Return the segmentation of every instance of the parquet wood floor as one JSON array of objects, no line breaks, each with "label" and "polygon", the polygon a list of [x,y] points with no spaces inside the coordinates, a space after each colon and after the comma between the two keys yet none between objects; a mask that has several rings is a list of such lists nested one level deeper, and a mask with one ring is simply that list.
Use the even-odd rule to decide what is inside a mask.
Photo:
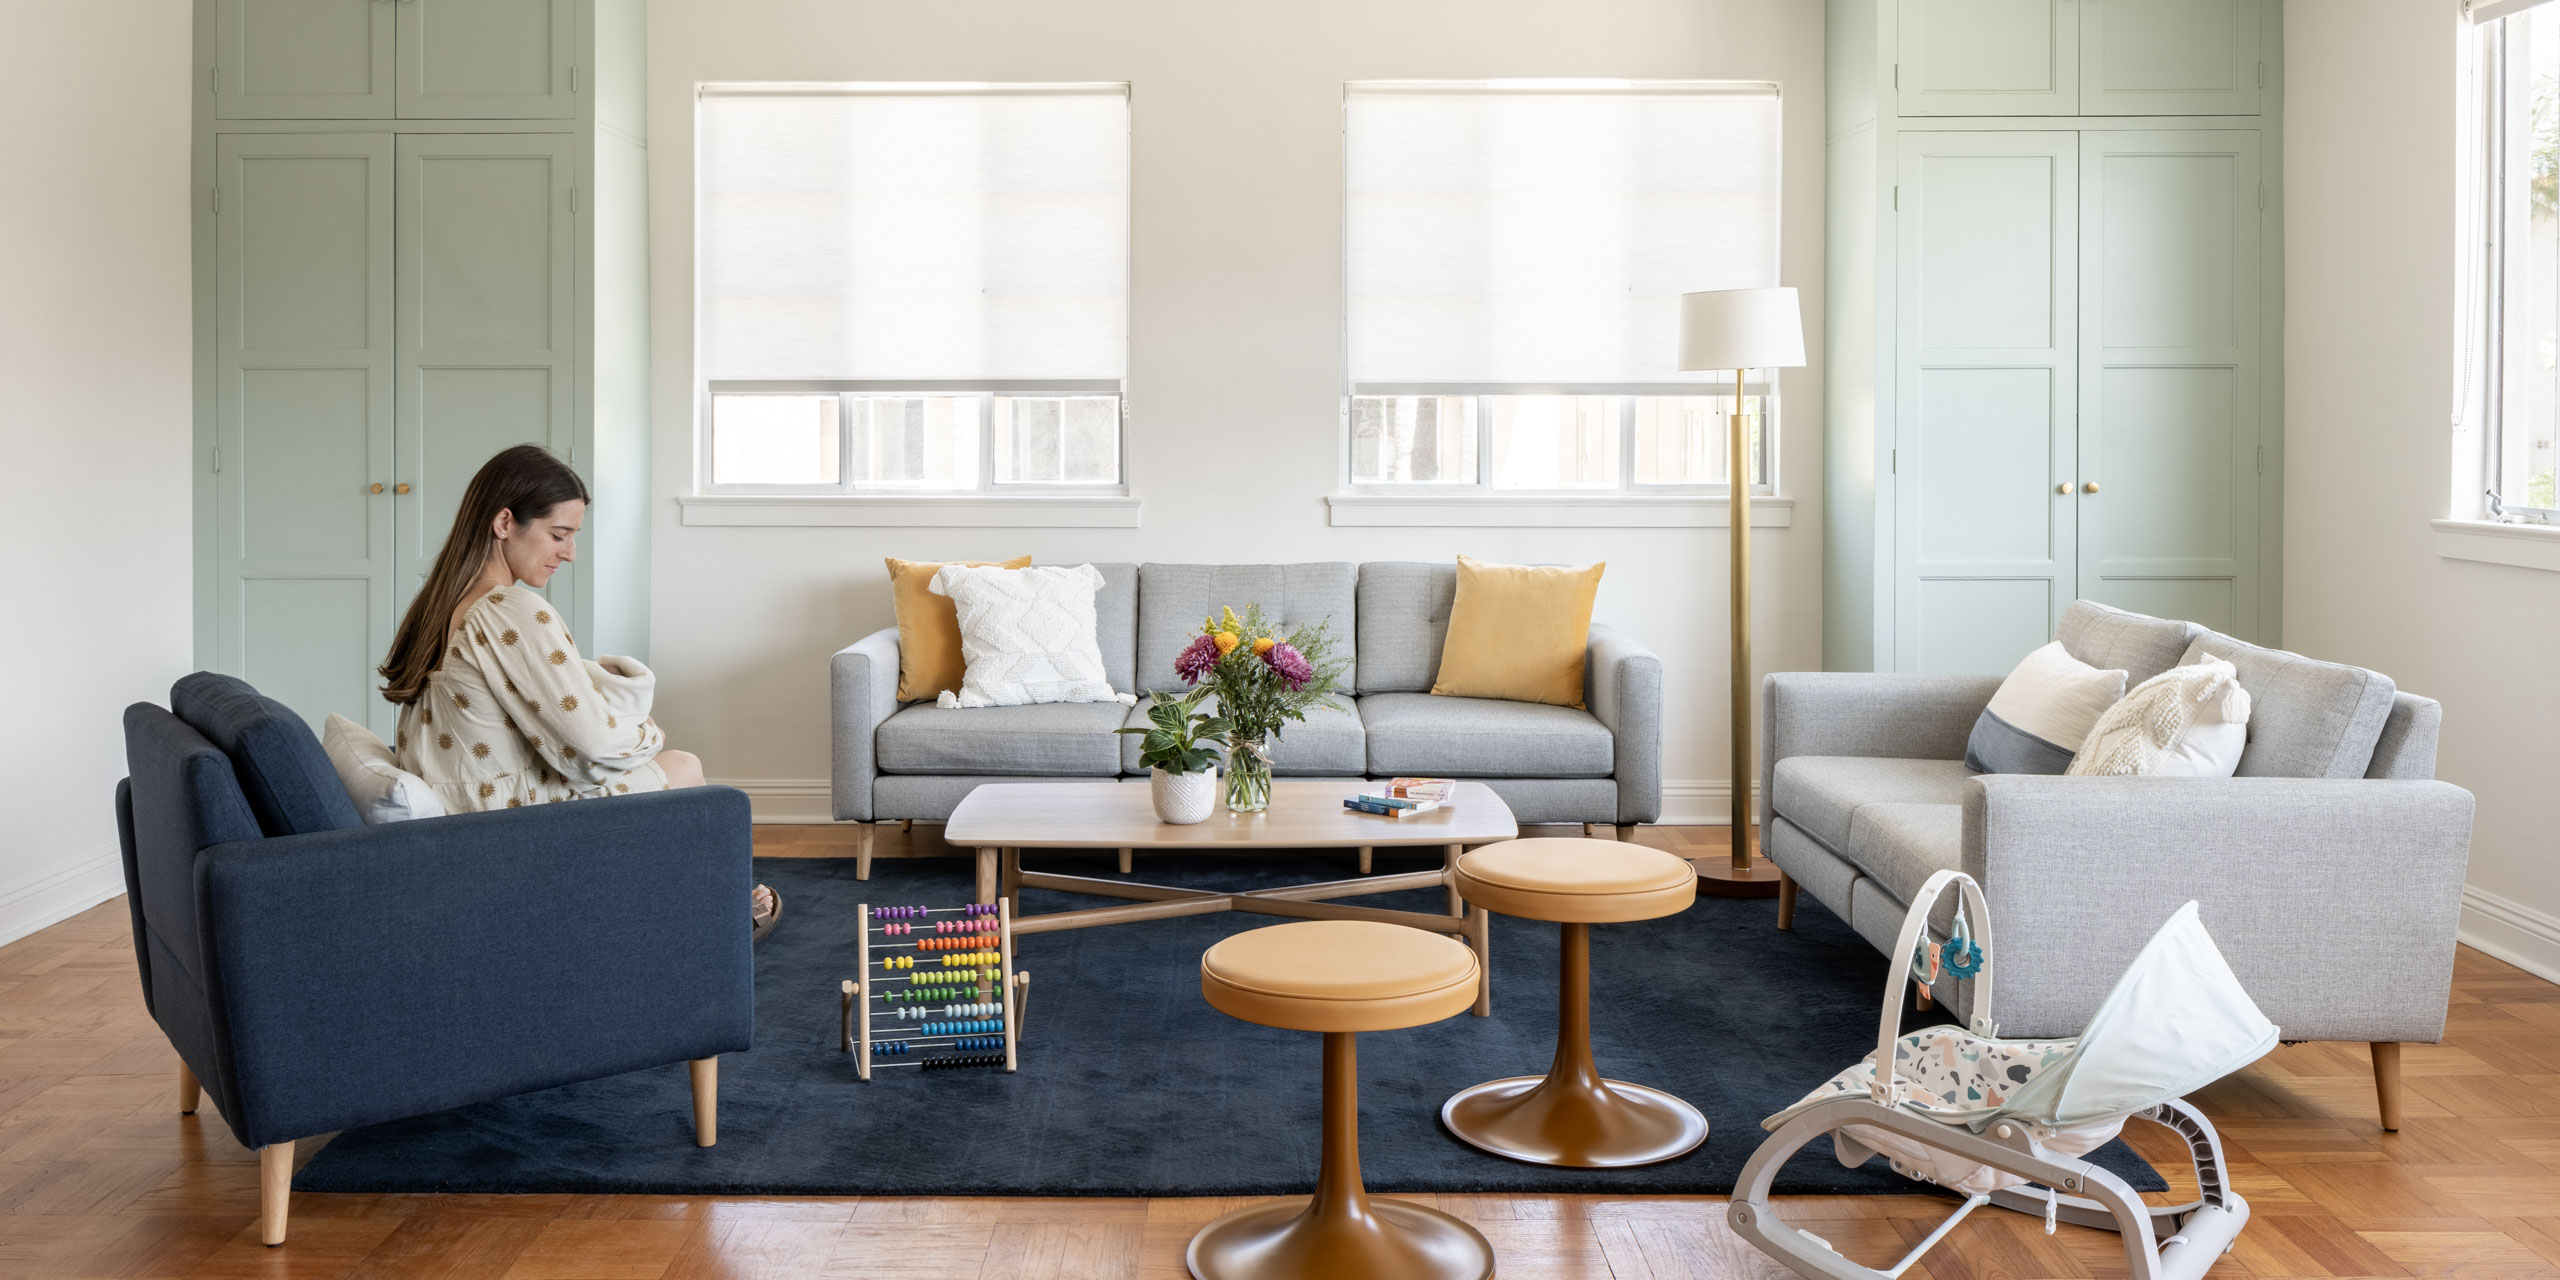
[{"label": "parquet wood floor", "polygon": [[[0,1277],[306,1277],[312,1280],[685,1280],[813,1276],[945,1280],[1179,1276],[1188,1235],[1236,1202],[1212,1200],[898,1199],[763,1200],[576,1196],[296,1195],[290,1244],[272,1251],[256,1242],[257,1164],[212,1114],[181,1118],[174,1108],[175,1058],[138,999],[125,904],[118,899],[0,950]],[[2467,949],[2459,957],[2447,1043],[2407,1048],[2405,1130],[2381,1133],[2362,1047],[2317,1044],[2285,1048],[2199,1097],[2223,1134],[2238,1185],[2257,1215],[2214,1277],[2428,1277],[2560,1280],[2560,988]],[[1783,1276],[1729,1231],[1716,1198],[1447,1195],[1427,1198],[1485,1231],[1509,1280]],[[1984,1210],[1908,1274],[1933,1280],[2024,1280],[2124,1275],[2114,1237]],[[1924,1196],[1801,1198],[1786,1206],[1806,1226],[1870,1265],[1890,1262],[1943,1215],[1947,1202]],[[850,851],[842,829],[764,827],[760,852],[838,857]],[[1722,856],[1722,829],[1645,829],[1640,838],[1691,857]],[[884,836],[878,855],[943,851],[929,830]],[[2157,1161],[2178,1159],[2169,1144],[2142,1142]]]}]

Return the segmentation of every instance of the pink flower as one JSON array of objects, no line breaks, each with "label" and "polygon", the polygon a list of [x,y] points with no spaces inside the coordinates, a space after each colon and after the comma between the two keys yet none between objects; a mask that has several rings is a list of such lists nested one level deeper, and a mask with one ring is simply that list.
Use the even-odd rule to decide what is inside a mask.
[{"label": "pink flower", "polygon": [[1314,670],[1301,653],[1288,643],[1283,642],[1275,645],[1262,655],[1266,663],[1294,690],[1302,689],[1314,676]]},{"label": "pink flower", "polygon": [[1194,639],[1177,657],[1175,664],[1176,673],[1188,684],[1195,683],[1214,667],[1221,655],[1211,636],[1203,635]]}]

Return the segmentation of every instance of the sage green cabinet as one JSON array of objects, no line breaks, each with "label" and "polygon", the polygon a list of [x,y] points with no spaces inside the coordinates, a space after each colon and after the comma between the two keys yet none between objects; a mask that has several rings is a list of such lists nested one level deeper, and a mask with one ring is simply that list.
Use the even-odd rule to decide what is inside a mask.
[{"label": "sage green cabinet", "polygon": [[214,216],[216,248],[213,667],[242,677],[314,719],[334,709],[389,733],[389,708],[369,692],[370,670],[388,650],[402,588],[395,578],[393,144],[387,133],[224,136],[218,148],[221,206]]},{"label": "sage green cabinet", "polygon": [[1903,601],[1897,613],[1898,644],[1915,669],[1933,671],[2004,670],[2044,641],[2076,591],[2078,530],[2073,495],[2059,492],[2075,476],[2079,312],[2076,297],[2080,146],[2071,132],[1908,133],[1901,138],[1894,371],[1899,521],[1895,541]]},{"label": "sage green cabinet", "polygon": [[[449,532],[466,482],[495,451],[521,442],[547,446],[581,472],[596,500],[577,557],[545,590],[590,651],[648,657],[647,150],[637,109],[646,62],[642,0],[197,0],[198,58],[225,73],[200,79],[195,100],[197,407],[196,634],[199,665],[244,676],[315,723],[336,711],[391,736],[394,710],[379,698],[375,666]],[[598,103],[618,104],[610,127],[599,127]]]},{"label": "sage green cabinet", "polygon": [[576,0],[216,0],[216,53],[212,74],[218,119],[568,119],[577,115]]},{"label": "sage green cabinet", "polygon": [[[402,135],[397,146],[395,437],[399,477],[410,489],[399,501],[395,542],[401,600],[417,588],[448,534],[464,487],[480,465],[499,450],[524,442],[572,453],[574,358],[572,140],[562,135]],[[564,600],[576,580],[574,563],[549,588]]]},{"label": "sage green cabinet", "polygon": [[2136,131],[2092,130],[2081,133],[2079,466],[2079,595],[2138,612],[2193,620],[2227,633],[2249,634],[2257,625],[2261,344],[2260,134],[2255,130]]},{"label": "sage green cabinet", "polygon": [[2280,644],[2282,539],[2281,282],[2281,10],[2269,0],[1827,0],[1826,13],[1824,664],[1829,669],[2001,674],[2050,636],[2074,598],[2196,621],[2247,640]]},{"label": "sage green cabinet", "polygon": [[1898,114],[1909,116],[2256,115],[2263,81],[2262,52],[2269,0],[1900,0],[1891,84]]}]

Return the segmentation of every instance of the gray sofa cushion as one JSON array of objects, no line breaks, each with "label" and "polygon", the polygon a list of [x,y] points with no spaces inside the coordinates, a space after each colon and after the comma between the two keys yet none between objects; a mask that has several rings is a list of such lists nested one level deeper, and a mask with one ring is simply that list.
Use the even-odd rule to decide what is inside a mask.
[{"label": "gray sofa cushion", "polygon": [[2267,649],[2208,630],[2187,649],[2187,662],[2210,656],[2232,662],[2252,702],[2247,744],[2238,763],[2237,777],[2359,778],[2364,777],[2394,703],[2395,686],[2388,677],[2362,668],[2319,661],[2285,651]]},{"label": "gray sofa cushion", "polygon": [[1142,692],[1135,679],[1139,609],[1139,565],[1126,562],[1093,562],[1105,581],[1096,594],[1097,639],[1106,678],[1114,692],[1133,693]]},{"label": "gray sofa cushion", "polygon": [[1777,812],[1837,852],[1848,854],[1855,815],[1863,807],[1881,804],[1961,805],[1965,780],[1974,775],[1960,761],[1893,758],[1796,756],[1779,759],[1774,771],[1772,804]]},{"label": "gray sofa cushion", "polygon": [[892,774],[967,774],[1108,778],[1121,774],[1121,739],[1114,731],[1122,726],[1128,708],[1116,702],[945,709],[926,702],[908,705],[882,723],[875,737],[880,771]]},{"label": "gray sofa cushion", "polygon": [[1847,846],[1842,851],[1849,860],[1907,907],[1931,875],[1940,870],[1960,869],[1962,848],[1962,803],[1870,803],[1859,808],[1853,817]]},{"label": "gray sofa cushion", "polygon": [[2433,780],[2442,713],[2441,705],[2434,700],[2398,690],[2364,776],[2369,778],[2399,780]]},{"label": "gray sofa cushion", "polygon": [[2077,600],[2066,607],[2055,636],[2072,656],[2099,669],[2125,669],[2128,689],[2183,663],[2189,646],[2206,629],[2194,622],[2155,618],[2118,609],[2089,600]]},{"label": "gray sofa cushion", "polygon": [[[968,794],[979,786],[1039,781],[1018,776],[970,775],[881,775],[872,784],[874,809],[880,821],[910,820],[944,822]],[[1090,780],[1106,785],[1145,785],[1141,779],[1122,778],[1114,780]],[[941,835],[920,833],[915,837],[928,846]]]},{"label": "gray sofa cushion", "polygon": [[[1220,608],[1258,604],[1285,632],[1320,621],[1329,621],[1338,654],[1356,660],[1355,590],[1359,568],[1351,562],[1320,562],[1299,564],[1229,565],[1144,564],[1140,569],[1137,650],[1138,692],[1181,689],[1184,685],[1174,671],[1174,659],[1197,635],[1206,615]],[[1356,687],[1357,667],[1346,671],[1337,686],[1347,691]]]},{"label": "gray sofa cushion", "polygon": [[1484,778],[1607,778],[1612,772],[1615,750],[1610,732],[1589,712],[1560,706],[1412,693],[1385,693],[1360,697],[1357,703],[1368,741],[1368,774],[1381,777],[1408,775]]},{"label": "gray sofa cushion", "polygon": [[[1324,705],[1310,712],[1306,721],[1288,725],[1271,748],[1274,775],[1286,777],[1360,777],[1366,766],[1365,735],[1357,712],[1349,698],[1334,694]],[[1148,772],[1139,760],[1142,744],[1140,735],[1122,735],[1122,770],[1132,775]],[[1144,699],[1126,715],[1127,727],[1145,727],[1148,723],[1148,702]],[[1215,713],[1215,699],[1203,702],[1201,711]]]},{"label": "gray sofa cushion", "polygon": [[1435,681],[1454,600],[1456,573],[1455,563],[1371,562],[1359,566],[1357,597],[1362,663],[1355,688],[1363,696],[1373,693],[1427,693]]}]

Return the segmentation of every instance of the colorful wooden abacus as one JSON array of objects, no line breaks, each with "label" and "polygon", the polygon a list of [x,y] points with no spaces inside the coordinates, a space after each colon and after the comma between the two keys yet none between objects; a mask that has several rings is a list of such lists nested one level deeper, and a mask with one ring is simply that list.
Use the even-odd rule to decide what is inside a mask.
[{"label": "colorful wooden abacus", "polygon": [[[862,977],[842,982],[842,1050],[855,1053],[859,1078],[869,1081],[874,1065],[929,1068],[994,1067],[1015,1071],[1030,976],[1014,971],[1010,904],[1001,902],[948,908],[861,905],[858,956]],[[874,1019],[883,1027],[875,1040]]]}]

